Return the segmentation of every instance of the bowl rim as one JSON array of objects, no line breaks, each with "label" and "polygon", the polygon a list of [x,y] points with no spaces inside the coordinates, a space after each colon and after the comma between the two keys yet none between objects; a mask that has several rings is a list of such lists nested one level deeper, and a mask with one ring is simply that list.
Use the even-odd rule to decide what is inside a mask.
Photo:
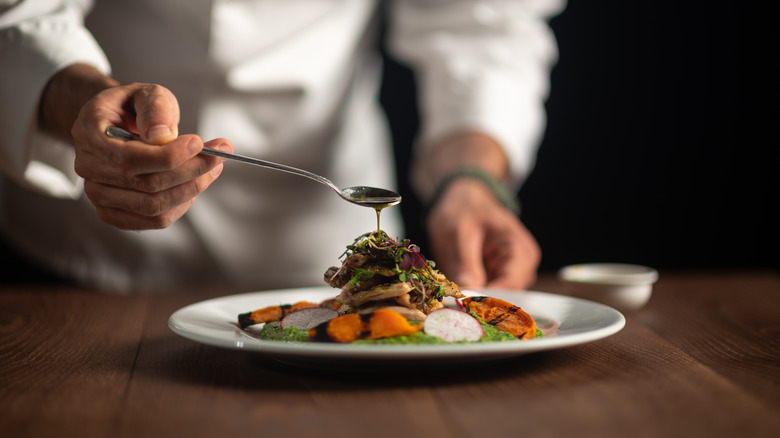
[{"label": "bowl rim", "polygon": [[620,285],[641,285],[652,284],[656,282],[659,276],[658,271],[653,268],[641,265],[622,263],[584,263],[565,266],[558,271],[558,277],[565,281],[580,283]]}]

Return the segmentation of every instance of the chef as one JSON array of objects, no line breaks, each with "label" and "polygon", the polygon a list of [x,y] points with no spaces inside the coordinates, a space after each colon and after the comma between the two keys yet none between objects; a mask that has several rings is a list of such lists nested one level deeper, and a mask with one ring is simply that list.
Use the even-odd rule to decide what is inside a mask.
[{"label": "chef", "polygon": [[[561,10],[564,1],[422,1],[310,0],[280,1],[222,0],[98,0],[0,0],[0,230],[6,239],[35,262],[84,285],[108,291],[123,292],[217,285],[243,291],[322,284],[323,273],[358,235],[377,228],[374,211],[345,202],[327,188],[304,178],[197,154],[205,146],[291,165],[328,177],[341,187],[360,185],[393,188],[393,158],[387,126],[377,100],[381,62],[375,41],[380,14],[388,14],[390,50],[417,72],[423,126],[415,147],[414,186],[430,212],[427,218],[430,248],[424,250],[452,280],[464,286],[526,287],[532,280],[541,255],[537,243],[519,220],[511,197],[531,169],[544,126],[544,101],[557,46],[545,20]],[[405,237],[397,206],[383,211],[380,225],[391,236]],[[111,124],[139,133],[141,141],[124,142],[104,135]]]}]

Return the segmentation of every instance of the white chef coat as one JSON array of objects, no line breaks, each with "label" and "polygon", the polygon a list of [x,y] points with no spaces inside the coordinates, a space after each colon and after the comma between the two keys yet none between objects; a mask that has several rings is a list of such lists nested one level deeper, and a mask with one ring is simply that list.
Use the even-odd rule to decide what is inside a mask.
[{"label": "white chef coat", "polygon": [[[180,132],[194,132],[206,139],[225,137],[233,142],[236,152],[300,167],[328,177],[340,186],[365,185],[393,188],[392,156],[386,126],[376,98],[380,68],[373,41],[379,3],[366,0],[97,0],[0,0],[0,197],[0,229],[11,242],[41,264],[85,284],[112,291],[159,290],[185,286],[201,287],[216,283],[245,290],[322,284],[322,276],[355,237],[376,228],[375,211],[344,202],[327,188],[303,178],[228,161],[220,178],[197,200],[184,217],[165,230],[121,231],[101,222],[83,192],[83,182],[73,171],[73,146],[46,136],[37,126],[38,104],[44,85],[56,71],[74,62],[88,63],[124,82],[147,82],[165,85],[177,96],[181,110]],[[424,123],[419,148],[447,134],[468,129],[483,130],[500,140],[510,158],[513,185],[517,186],[530,169],[542,133],[549,69],[556,56],[556,46],[545,20],[562,9],[564,0],[460,1],[389,1],[391,50],[419,71]],[[382,228],[392,236],[404,237],[397,207],[382,212]]]}]

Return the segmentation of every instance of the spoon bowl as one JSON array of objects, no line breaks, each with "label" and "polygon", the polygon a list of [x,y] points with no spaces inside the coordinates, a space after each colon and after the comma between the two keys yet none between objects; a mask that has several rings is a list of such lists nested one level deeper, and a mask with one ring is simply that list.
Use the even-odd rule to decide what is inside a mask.
[{"label": "spoon bowl", "polygon": [[401,196],[397,193],[391,190],[367,186],[355,186],[346,188],[339,190],[339,195],[344,199],[350,202],[369,207],[380,208],[396,205],[401,202]]},{"label": "spoon bowl", "polygon": [[[351,203],[380,210],[385,207],[395,205],[401,202],[401,195],[391,190],[367,186],[357,186],[341,189],[328,179],[324,177],[305,170],[281,164],[246,156],[218,151],[210,148],[204,147],[199,154],[215,156],[238,161],[266,168],[287,172],[308,178],[330,187],[343,199]],[[139,136],[124,129],[110,125],[106,131],[107,136],[118,139],[128,141],[132,140],[141,141]]]}]

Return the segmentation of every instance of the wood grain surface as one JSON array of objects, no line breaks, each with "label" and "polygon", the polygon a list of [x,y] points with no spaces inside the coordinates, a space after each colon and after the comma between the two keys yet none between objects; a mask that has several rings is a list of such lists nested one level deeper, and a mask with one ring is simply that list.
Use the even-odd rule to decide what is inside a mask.
[{"label": "wood grain surface", "polygon": [[[7,437],[156,437],[278,436],[467,437],[525,436],[542,437],[780,437],[780,276],[775,272],[722,272],[718,273],[662,273],[650,303],[640,311],[628,314],[626,328],[611,337],[584,345],[468,367],[443,366],[406,369],[322,370],[291,367],[258,354],[206,346],[177,336],[167,326],[167,318],[180,307],[224,292],[121,296],[107,295],[70,287],[10,285],[0,287],[0,431]],[[553,277],[542,277],[534,289],[555,292],[560,286]]]}]

